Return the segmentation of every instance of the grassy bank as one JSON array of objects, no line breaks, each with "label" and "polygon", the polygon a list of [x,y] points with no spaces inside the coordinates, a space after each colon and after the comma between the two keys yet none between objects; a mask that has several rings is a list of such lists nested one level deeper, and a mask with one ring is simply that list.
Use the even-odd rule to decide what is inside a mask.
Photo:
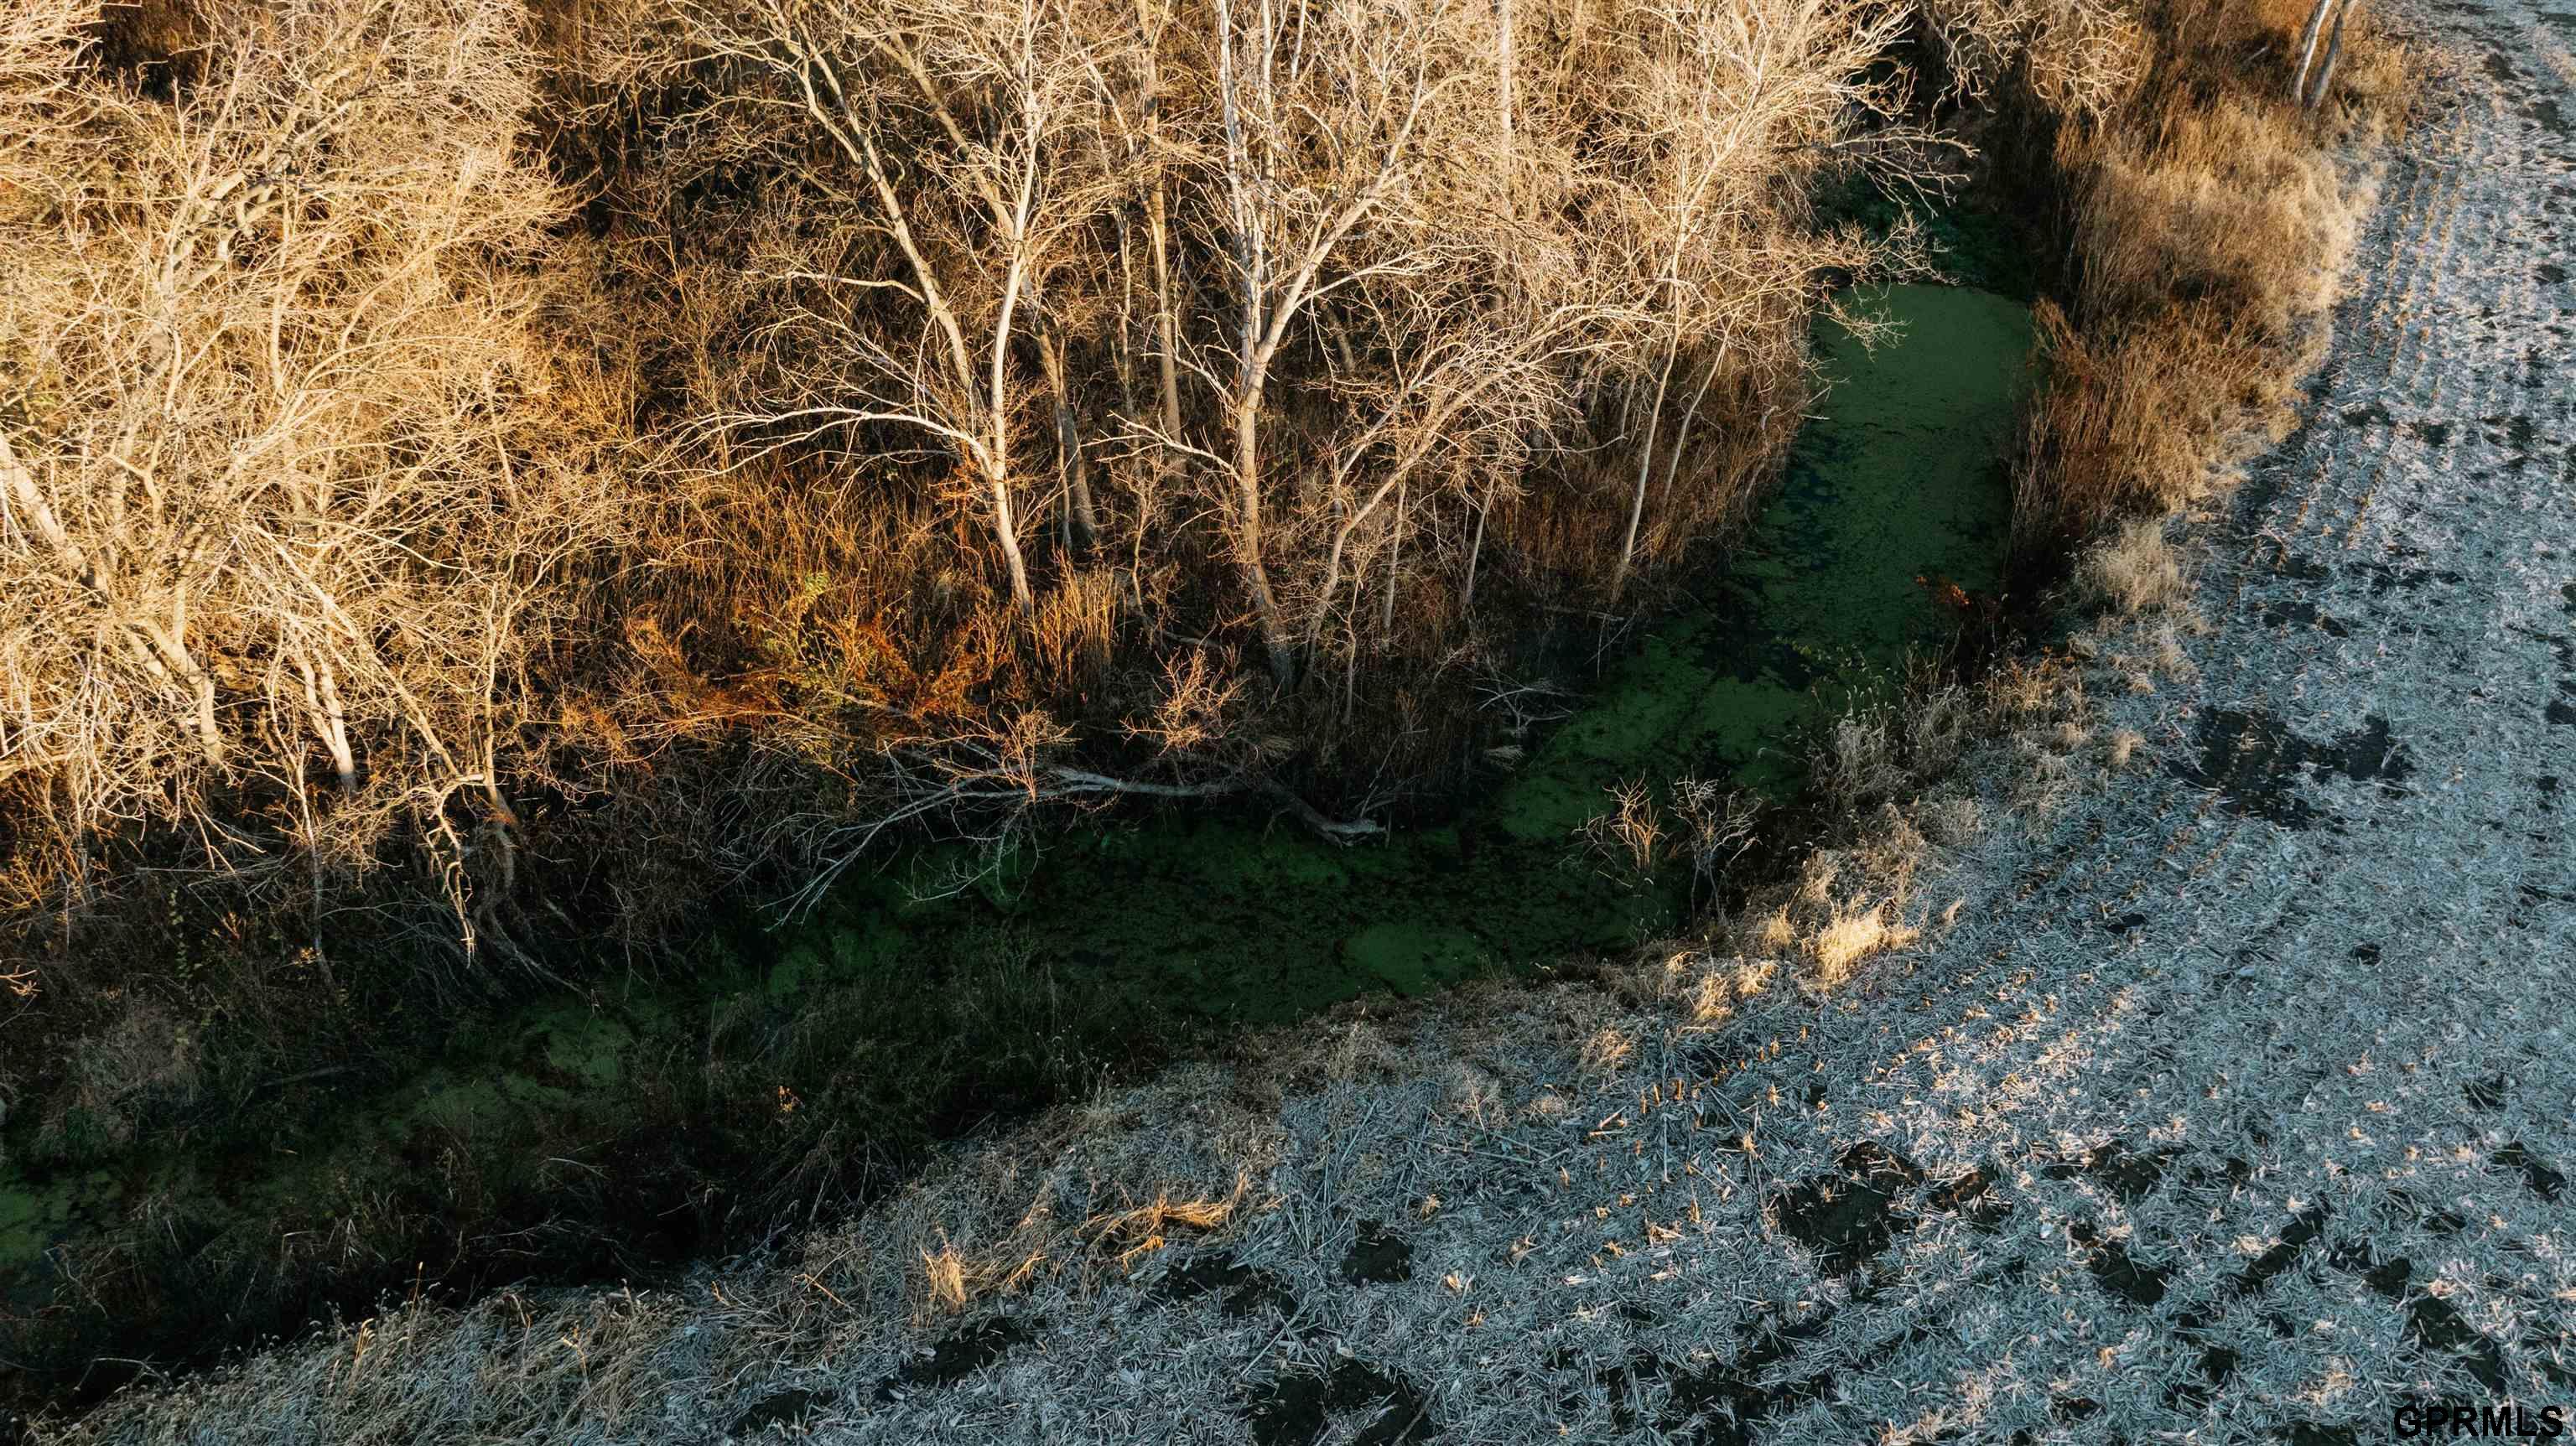
[{"label": "grassy bank", "polygon": [[2095,634],[2139,613],[2162,616],[2161,641],[2150,651],[2110,659],[2135,692],[2186,666],[2176,634],[2206,625],[2185,607],[2187,557],[2171,540],[2173,517],[2222,499],[2246,462],[2302,424],[2297,402],[2329,339],[2329,319],[2362,217],[2376,195],[2369,148],[2402,135],[2415,104],[2407,46],[2369,12],[2349,16],[2334,87],[2309,107],[2296,94],[2305,5],[2187,0],[2126,12],[2066,11],[2010,60],[1952,44],[1944,52],[1992,80],[1984,139],[2038,254],[2038,379],[2014,473],[2012,581],[2002,630],[2018,646],[1986,670],[1924,672],[1902,702],[1846,718],[1815,756],[1816,803],[1792,877],[1753,891],[1740,911],[1669,954],[1637,987],[1707,1024],[1786,979],[1829,989],[1873,954],[1912,943],[1947,920],[1912,884],[1931,847],[1972,843],[1993,804],[1953,777],[1972,741],[2006,750],[2009,810],[2036,815],[2105,772],[2131,767],[2147,740],[2098,730],[2076,664],[2096,656]]},{"label": "grassy bank", "polygon": [[2021,573],[2032,582],[2052,582],[2084,546],[2118,532],[2123,541],[2085,566],[2095,599],[2133,608],[2156,595],[2152,523],[2225,490],[2238,464],[2298,426],[2299,389],[2324,350],[2326,318],[2372,189],[2345,147],[2390,138],[2412,104],[2405,49],[2366,11],[2353,17],[2333,86],[2320,107],[2303,110],[2293,93],[2305,7],[2291,0],[2229,5],[2189,0],[2154,8],[2144,33],[2136,91],[2094,123],[2063,123],[2028,164],[2060,200],[2053,217],[2066,262],[2041,312],[2049,379],[2032,412],[2014,501]]},{"label": "grassy bank", "polygon": [[[2146,739],[2099,729],[2080,677],[2101,633],[2142,612],[2163,619],[2155,648],[2109,659],[2136,692],[2187,666],[2176,634],[2206,626],[2185,608],[2187,556],[2171,540],[2175,515],[2212,506],[2239,480],[2241,465],[2300,426],[2299,396],[2329,341],[2329,318],[2359,225],[2375,194],[2370,148],[2403,133],[2414,104],[2407,47],[2369,13],[2348,19],[2334,86],[2312,107],[2294,94],[2305,6],[2189,2],[2121,11],[2076,8],[2020,17],[2023,47],[2003,52],[1945,37],[1942,6],[1926,22],[1956,89],[1981,98],[1970,123],[2034,259],[2038,378],[2013,472],[2013,551],[2007,592],[1973,613],[1959,652],[1913,677],[1901,700],[1857,710],[1816,740],[1806,809],[1783,828],[1785,867],[1618,982],[1627,997],[1710,1027],[1777,987],[1830,990],[1878,954],[1934,935],[1953,918],[1913,887],[1934,849],[1969,846],[2004,810],[2033,816],[2141,758]],[[1976,750],[2000,750],[2007,786],[1998,798],[1958,772]]]}]

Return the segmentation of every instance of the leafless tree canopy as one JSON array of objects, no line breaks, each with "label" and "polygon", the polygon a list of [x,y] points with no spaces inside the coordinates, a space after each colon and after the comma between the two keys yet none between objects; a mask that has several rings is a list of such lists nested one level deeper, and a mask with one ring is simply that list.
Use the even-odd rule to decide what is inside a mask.
[{"label": "leafless tree canopy", "polygon": [[203,79],[163,103],[77,70],[69,6],[36,16],[36,45],[9,47],[10,104],[34,115],[0,172],[0,319],[0,780],[75,836],[179,824],[236,865],[263,844],[241,805],[278,810],[280,831],[341,862],[363,857],[386,825],[405,819],[455,867],[475,848],[470,831],[508,828],[501,784],[529,717],[529,648],[571,613],[559,586],[569,559],[616,539],[625,502],[594,464],[614,423],[591,375],[541,336],[549,227],[564,203],[522,142],[535,69],[509,5],[388,0],[229,12],[209,38]]},{"label": "leafless tree canopy", "polygon": [[[1916,265],[1915,241],[1820,226],[1810,200],[1831,174],[1938,187],[1942,157],[1895,53],[1917,18],[1862,0],[507,0],[321,0],[199,5],[185,66],[115,67],[86,50],[95,4],[21,0],[0,33],[0,646],[0,764],[21,904],[84,887],[96,839],[183,839],[198,863],[280,880],[351,871],[422,843],[469,941],[518,870],[529,798],[614,797],[615,828],[675,863],[829,865],[899,822],[991,830],[1047,800],[1274,790],[1289,764],[1319,828],[1442,756],[1536,607],[1616,608],[1654,564],[1741,514],[1808,400],[1804,327],[1839,279]],[[2041,30],[2098,18],[1952,8],[1930,17],[1961,85]]]},{"label": "leafless tree canopy", "polygon": [[[968,5],[949,0],[692,0],[596,27],[575,63],[602,108],[652,112],[659,146],[632,203],[686,240],[648,245],[677,386],[663,454],[675,484],[726,518],[800,516],[762,547],[831,551],[813,532],[884,529],[865,578],[834,564],[818,591],[780,587],[771,569],[717,564],[737,617],[673,616],[665,632],[707,638],[737,621],[745,591],[787,594],[761,629],[858,706],[874,756],[957,737],[942,711],[1024,737],[1032,710],[1083,736],[1158,741],[1122,775],[1136,786],[1225,788],[1301,749],[1317,775],[1402,773],[1439,753],[1440,713],[1532,603],[1615,605],[1635,573],[1742,512],[1807,400],[1804,330],[1833,277],[1898,271],[1915,262],[1911,236],[1865,237],[1816,225],[1809,199],[1827,174],[1869,170],[1883,183],[1937,185],[1940,148],[1911,124],[1905,73],[1880,65],[1911,23],[1901,10],[1847,3],[1486,4],[1483,0],[1144,0]],[[1173,691],[1221,683],[1230,721],[1177,747],[1154,717],[1217,706]],[[1050,791],[1044,766],[964,772],[1032,799]],[[1230,682],[1240,657],[1264,685]]]}]

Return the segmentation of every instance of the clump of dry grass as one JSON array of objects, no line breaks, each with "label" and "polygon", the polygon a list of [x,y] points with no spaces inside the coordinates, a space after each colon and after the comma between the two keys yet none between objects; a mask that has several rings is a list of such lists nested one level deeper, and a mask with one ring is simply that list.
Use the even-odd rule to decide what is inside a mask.
[{"label": "clump of dry grass", "polygon": [[1634,1040],[1619,1029],[1606,1027],[1594,1032],[1584,1042],[1579,1057],[1580,1066],[1587,1072],[1602,1073],[1613,1071],[1630,1058],[1634,1051]]},{"label": "clump of dry grass", "polygon": [[1945,847],[1963,847],[1975,841],[1983,832],[1985,825],[1982,808],[1974,797],[1953,796],[1934,800],[1921,808],[1922,828],[1929,839]]},{"label": "clump of dry grass", "polygon": [[1689,1021],[1696,1026],[1707,1026],[1728,1017],[1737,1005],[1766,993],[1782,968],[1776,962],[1757,960],[1737,960],[1723,966],[1695,968],[1684,993]]},{"label": "clump of dry grass", "polygon": [[2106,766],[2114,772],[2127,769],[2146,743],[2144,735],[2133,729],[2122,729],[2115,732],[2104,742],[2103,755]]},{"label": "clump of dry grass", "polygon": [[[71,1087],[50,1097],[30,1142],[34,1155],[67,1159],[109,1143],[121,1145],[132,1141],[138,1107],[148,1096],[183,1105],[202,1090],[201,1045],[182,1021],[158,1004],[142,1000],[123,1012],[102,1030],[74,1043]],[[75,1118],[85,1142],[76,1150],[63,1143]]]},{"label": "clump of dry grass", "polygon": [[1831,726],[1815,767],[1811,771],[1812,781],[1830,808],[1840,811],[1854,811],[1870,801],[1888,796],[1905,785],[1909,776],[1899,757],[1902,739],[1895,709],[1882,706],[1836,720]]},{"label": "clump of dry grass", "polygon": [[2076,563],[2076,580],[2080,596],[2122,615],[2179,606],[2189,595],[2189,585],[2160,518],[2138,518],[2120,525],[2113,534],[2085,551]]},{"label": "clump of dry grass", "polygon": [[1111,1250],[1120,1268],[1132,1268],[1139,1260],[1165,1247],[1169,1233],[1181,1229],[1203,1233],[1223,1227],[1250,1196],[1250,1177],[1239,1171],[1231,1193],[1176,1200],[1168,1189],[1157,1191],[1151,1202],[1132,1208],[1107,1212],[1086,1222],[1083,1232],[1098,1246]]},{"label": "clump of dry grass", "polygon": [[1704,948],[1667,954],[1652,984],[1652,992],[1677,1004],[1694,1027],[1716,1023],[1784,977],[1795,977],[1804,988],[1829,989],[1846,982],[1869,958],[1917,942],[1923,930],[1906,918],[1912,877],[1926,841],[1908,822],[1892,817],[1881,822],[1890,831],[1857,849],[1819,848],[1807,855],[1795,879],[1761,893],[1755,907],[1712,928]]},{"label": "clump of dry grass", "polygon": [[1871,956],[1912,943],[1920,935],[1917,929],[1891,921],[1892,900],[1845,900],[1807,945],[1816,985],[1829,988],[1846,980],[1857,965]]}]

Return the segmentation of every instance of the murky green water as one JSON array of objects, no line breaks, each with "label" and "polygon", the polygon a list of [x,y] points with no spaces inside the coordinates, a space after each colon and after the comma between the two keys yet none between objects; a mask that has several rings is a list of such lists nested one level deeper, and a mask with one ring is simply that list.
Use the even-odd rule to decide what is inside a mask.
[{"label": "murky green water", "polygon": [[[1092,1018],[1193,1016],[1210,1023],[1286,1021],[1375,989],[1415,994],[1486,971],[1531,968],[1632,944],[1678,924],[1679,886],[1617,878],[1580,852],[1574,834],[1622,780],[1715,779],[1777,795],[1795,790],[1794,735],[1890,682],[1911,647],[1938,641],[1948,623],[1916,578],[1937,574],[1978,592],[1997,586],[2009,511],[2002,470],[2031,332],[2023,305],[1976,290],[1909,285],[1882,299],[1906,335],[1872,356],[1830,325],[1817,338],[1832,389],[1798,440],[1785,482],[1700,606],[1661,624],[1597,678],[1565,679],[1584,702],[1454,823],[1339,848],[1291,824],[1179,811],[1120,819],[1053,842],[1033,868],[964,896],[920,903],[906,866],[849,884],[761,964],[746,960],[718,987],[627,1000],[604,1012],[553,1005],[476,1029],[433,1068],[287,1152],[254,1163],[165,1150],[103,1168],[0,1175],[0,1281],[20,1280],[48,1243],[101,1228],[130,1199],[216,1199],[249,1220],[290,1199],[319,1220],[354,1214],[395,1169],[419,1169],[434,1140],[562,1140],[567,1119],[612,1127],[641,1060],[718,1054],[721,1019],[765,1018],[772,1033],[828,1018],[839,1070],[906,1069],[905,1049],[950,1027],[919,1001],[989,985],[992,952],[1007,947],[1016,988],[1081,997]],[[556,1160],[527,1162],[523,1187],[540,1190]]]}]

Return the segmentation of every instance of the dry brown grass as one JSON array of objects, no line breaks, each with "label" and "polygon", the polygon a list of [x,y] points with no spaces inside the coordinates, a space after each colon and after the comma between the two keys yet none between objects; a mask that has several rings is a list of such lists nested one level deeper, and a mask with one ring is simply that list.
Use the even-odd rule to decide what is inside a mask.
[{"label": "dry brown grass", "polygon": [[2189,596],[2189,587],[2161,519],[2139,518],[2121,525],[2113,535],[2086,551],[2077,562],[2077,584],[2082,595],[2122,615],[2177,606]]},{"label": "dry brown grass", "polygon": [[1890,922],[1890,901],[1845,900],[1806,946],[1818,986],[1831,987],[1847,979],[1860,963],[1877,954],[1912,943],[1920,935],[1917,929]]},{"label": "dry brown grass", "polygon": [[2104,760],[2107,767],[2114,771],[2126,770],[2138,756],[2146,741],[2144,735],[2133,729],[2122,729],[2111,735],[2104,744]]},{"label": "dry brown grass", "polygon": [[1600,1073],[1614,1070],[1631,1057],[1635,1048],[1634,1040],[1616,1028],[1602,1028],[1585,1038],[1579,1057],[1580,1066],[1588,1072]]},{"label": "dry brown grass", "polygon": [[1955,796],[1932,800],[1921,811],[1921,829],[1932,842],[1951,848],[1965,847],[1981,836],[1986,825],[1981,805],[1972,797]]},{"label": "dry brown grass", "polygon": [[1142,1259],[1165,1248],[1172,1233],[1183,1229],[1198,1234],[1222,1228],[1250,1198],[1250,1176],[1239,1171],[1231,1193],[1175,1200],[1168,1190],[1158,1190],[1152,1200],[1135,1208],[1106,1212],[1085,1223],[1083,1232],[1097,1249],[1108,1251],[1121,1269],[1131,1269]]},{"label": "dry brown grass", "polygon": [[1116,629],[1120,586],[1118,577],[1106,569],[1078,570],[1067,575],[1041,604],[1032,634],[1040,675],[1054,689],[1078,698],[1096,683],[1110,661]]},{"label": "dry brown grass", "polygon": [[2364,15],[2347,41],[2343,79],[2320,112],[2303,112],[2290,95],[2291,49],[2306,11],[2288,0],[2174,0],[2153,13],[2143,81],[2123,103],[2061,128],[2053,163],[2071,203],[2074,273],[2064,299],[2040,308],[2049,380],[2032,408],[2016,489],[2016,538],[2026,566],[2043,567],[2067,545],[2126,515],[2167,513],[2224,484],[2228,465],[2290,427],[2296,385],[2323,347],[2323,319],[2351,246],[2362,196],[2341,172],[2335,143],[2402,123],[2404,51]]},{"label": "dry brown grass", "polygon": [[[1159,1187],[1139,1205],[1096,1210],[1078,1222],[1059,1222],[1046,1201],[1051,1186],[1038,1183],[1038,1198],[1014,1219],[999,1217],[977,1223],[961,1222],[956,1234],[944,1223],[925,1221],[909,1295],[917,1316],[957,1315],[998,1297],[1019,1293],[1035,1281],[1064,1272],[1126,1274],[1178,1241],[1223,1230],[1253,1199],[1249,1170],[1237,1167],[1231,1189],[1208,1192],[1182,1192]],[[803,1276],[816,1281],[833,1272],[818,1261]]]}]

